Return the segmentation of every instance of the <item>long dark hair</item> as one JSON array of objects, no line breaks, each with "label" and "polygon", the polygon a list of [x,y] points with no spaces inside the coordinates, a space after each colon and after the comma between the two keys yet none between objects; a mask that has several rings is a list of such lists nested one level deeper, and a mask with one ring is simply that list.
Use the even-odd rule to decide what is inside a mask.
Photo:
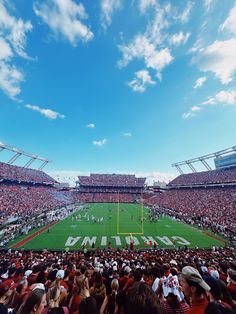
[{"label": "long dark hair", "polygon": [[35,289],[34,289],[28,297],[26,301],[22,307],[19,310],[17,314],[31,314],[31,313],[34,309],[35,305],[38,308],[40,304],[45,293],[46,292],[42,289],[37,288]]}]

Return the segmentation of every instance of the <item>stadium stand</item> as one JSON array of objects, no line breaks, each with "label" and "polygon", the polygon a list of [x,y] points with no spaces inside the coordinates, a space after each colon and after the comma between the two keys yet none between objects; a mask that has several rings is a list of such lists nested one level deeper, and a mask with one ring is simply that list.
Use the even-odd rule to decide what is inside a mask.
[{"label": "stadium stand", "polygon": [[236,182],[236,167],[232,167],[234,168],[228,168],[217,170],[206,171],[193,173],[185,174],[183,174],[179,176],[173,180],[168,184],[169,187],[186,186],[204,185],[215,184],[221,184],[231,183],[235,184]]},{"label": "stadium stand", "polygon": [[205,229],[210,229],[214,232],[221,234],[232,239],[236,239],[236,168],[229,168],[186,174],[181,174],[167,185],[168,190],[165,192],[152,195],[148,194],[144,197],[144,202],[156,210],[163,210],[170,215],[191,224],[196,224]]},{"label": "stadium stand", "polygon": [[56,182],[54,179],[42,171],[11,165],[4,163],[0,162],[0,180],[5,180],[23,182],[33,183],[46,184],[55,184]]},{"label": "stadium stand", "polygon": [[135,175],[127,175],[107,174],[92,174],[89,176],[80,176],[78,177],[78,181],[80,185],[80,187],[97,187],[101,186],[108,187],[127,187],[131,188],[137,187],[141,189],[143,189],[143,188],[146,178],[136,178]]},{"label": "stadium stand", "polygon": [[210,229],[215,232],[228,236],[233,236],[236,232],[236,188],[200,188],[198,189],[174,189],[160,194],[160,193],[145,200],[145,203],[150,206],[156,206],[158,208],[171,209],[172,216],[177,217],[182,220],[189,223],[200,224],[202,228]]},{"label": "stadium stand", "polygon": [[54,219],[58,219],[57,214],[52,217],[47,217],[45,213],[53,210],[57,212],[57,210],[76,202],[73,193],[70,191],[62,191],[53,186],[57,182],[48,175],[42,171],[15,166],[3,163],[0,163],[0,246],[4,247],[11,240],[23,234],[27,234],[32,228],[41,227],[49,223]]},{"label": "stadium stand", "polygon": [[115,203],[113,202],[131,203],[140,198],[145,188],[145,184],[146,178],[136,178],[135,175],[128,175],[106,174],[92,174],[89,176],[79,176],[77,182],[78,192],[77,196],[80,201],[85,202],[108,202]]},{"label": "stadium stand", "polygon": [[4,223],[8,220],[18,217],[27,216],[33,214],[37,214],[42,212],[48,210],[63,206],[67,204],[71,204],[72,200],[71,194],[67,192],[59,191],[52,187],[39,186],[41,187],[19,185],[15,184],[0,184],[0,224]]}]

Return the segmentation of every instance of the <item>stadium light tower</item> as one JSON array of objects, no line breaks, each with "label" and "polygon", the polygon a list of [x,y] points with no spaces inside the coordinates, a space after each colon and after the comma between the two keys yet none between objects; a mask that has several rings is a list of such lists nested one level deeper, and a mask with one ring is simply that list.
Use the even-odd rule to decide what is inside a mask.
[{"label": "stadium light tower", "polygon": [[206,169],[207,171],[212,170],[212,169],[208,162],[207,161],[208,159],[219,158],[229,155],[236,152],[236,146],[232,146],[232,147],[222,150],[212,153],[208,154],[198,157],[180,162],[179,162],[172,164],[172,167],[175,167],[178,171],[180,174],[184,174],[183,170],[182,170],[181,166],[185,166],[187,165],[193,173],[197,172],[196,168],[192,165],[200,162]]},{"label": "stadium light tower", "polygon": [[8,164],[13,165],[14,163],[19,157],[24,156],[29,158],[29,159],[23,167],[26,168],[28,168],[34,161],[38,160],[42,162],[42,163],[38,169],[39,170],[41,170],[51,161],[47,159],[30,153],[24,152],[24,151],[11,146],[5,144],[0,142],[0,153],[4,151],[4,150],[9,151],[13,153],[13,155],[7,163]]}]

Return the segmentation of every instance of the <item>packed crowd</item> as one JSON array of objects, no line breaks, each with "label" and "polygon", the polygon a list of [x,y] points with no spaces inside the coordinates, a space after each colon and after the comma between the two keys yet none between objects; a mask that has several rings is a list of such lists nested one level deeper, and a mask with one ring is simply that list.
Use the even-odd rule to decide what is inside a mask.
[{"label": "packed crowd", "polygon": [[146,250],[140,251],[124,249],[109,249],[103,250],[94,249],[88,252],[46,252],[14,251],[0,252],[0,313],[34,314],[59,313],[76,314],[91,313],[157,314],[161,313],[166,314],[174,313],[183,314],[236,313],[236,249],[230,248],[207,250]]},{"label": "packed crowd", "polygon": [[95,186],[79,186],[78,191],[81,193],[114,193],[118,194],[118,193],[122,194],[126,193],[131,194],[140,194],[143,192],[143,188],[135,187],[126,187],[114,186],[110,187],[102,186],[99,187]]},{"label": "packed crowd", "polygon": [[0,162],[0,181],[4,179],[4,180],[8,180],[22,182],[26,182],[44,184],[53,184],[57,182],[51,177],[44,172],[39,170],[20,167]]},{"label": "packed crowd", "polygon": [[78,183],[82,186],[86,186],[90,187],[94,186],[98,187],[102,186],[103,187],[135,187],[144,188],[144,183],[145,185],[146,178],[136,178],[135,175],[128,175],[108,174],[90,174],[90,176],[79,176],[78,179]]},{"label": "packed crowd", "polygon": [[232,183],[236,183],[236,167],[232,168],[228,168],[216,170],[206,171],[193,173],[185,174],[180,175],[169,183],[168,185],[169,187],[176,186],[202,185],[207,184],[211,184]]},{"label": "packed crowd", "polygon": [[28,216],[33,214],[36,215],[47,209],[49,210],[58,207],[70,204],[74,201],[72,193],[69,191],[60,191],[50,186],[49,187],[43,186],[31,186],[15,184],[0,184],[0,225],[15,218],[20,217]]},{"label": "packed crowd", "polygon": [[177,217],[189,223],[197,221],[204,228],[210,228],[215,232],[229,236],[232,232],[236,234],[236,188],[194,188],[192,189],[174,189],[163,193],[159,193],[151,197],[147,196],[145,199],[145,203],[151,207],[171,209],[172,215]]}]

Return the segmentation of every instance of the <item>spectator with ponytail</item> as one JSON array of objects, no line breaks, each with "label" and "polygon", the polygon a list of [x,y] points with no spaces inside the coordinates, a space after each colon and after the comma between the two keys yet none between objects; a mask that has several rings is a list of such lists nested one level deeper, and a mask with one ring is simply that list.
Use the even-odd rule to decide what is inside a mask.
[{"label": "spectator with ponytail", "polygon": [[117,313],[118,309],[116,302],[117,293],[119,288],[119,283],[117,279],[113,279],[111,283],[111,287],[112,291],[111,294],[107,295],[104,300],[100,310],[100,314],[104,314],[105,313],[109,314],[113,314]]}]

